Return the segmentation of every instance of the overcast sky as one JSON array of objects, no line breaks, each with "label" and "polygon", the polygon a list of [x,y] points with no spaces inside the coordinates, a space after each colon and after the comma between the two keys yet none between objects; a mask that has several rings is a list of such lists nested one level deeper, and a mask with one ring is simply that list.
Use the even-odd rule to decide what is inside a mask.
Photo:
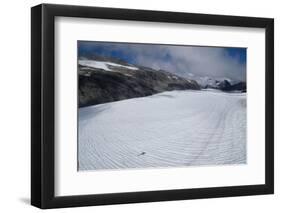
[{"label": "overcast sky", "polygon": [[150,67],[156,69],[161,69],[183,76],[188,76],[192,75],[204,77],[206,76],[214,78],[229,78],[233,80],[246,81],[246,48],[214,47],[185,46],[171,45],[147,44],[119,43],[101,42],[78,41],[78,56],[82,56],[94,54],[118,58],[126,61],[129,63]]}]

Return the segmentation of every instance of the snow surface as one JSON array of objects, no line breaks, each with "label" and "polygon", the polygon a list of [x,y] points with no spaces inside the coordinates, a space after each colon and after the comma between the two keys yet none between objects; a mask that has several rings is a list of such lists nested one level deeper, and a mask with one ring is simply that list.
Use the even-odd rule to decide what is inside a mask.
[{"label": "snow surface", "polygon": [[115,71],[111,69],[110,70],[109,66],[120,67],[133,70],[138,70],[138,68],[136,67],[131,66],[127,66],[123,65],[110,62],[103,61],[89,60],[79,60],[79,64],[83,66],[86,66],[95,68],[102,69],[106,71]]},{"label": "snow surface", "polygon": [[79,130],[78,153],[78,170],[84,170],[161,167],[210,165],[233,164],[239,164],[246,163],[246,93],[226,93],[214,90],[200,91],[189,91],[173,91],[160,93],[152,96],[137,98],[114,102],[92,106],[79,109]]}]

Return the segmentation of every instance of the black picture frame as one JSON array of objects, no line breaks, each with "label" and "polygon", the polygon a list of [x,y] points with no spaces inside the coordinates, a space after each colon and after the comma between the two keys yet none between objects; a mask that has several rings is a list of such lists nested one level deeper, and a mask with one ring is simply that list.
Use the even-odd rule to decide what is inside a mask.
[{"label": "black picture frame", "polygon": [[[95,7],[42,4],[31,8],[31,125],[31,204],[42,209],[51,208],[70,207],[114,204],[148,202],[176,200],[204,198],[215,198],[220,197],[270,194],[274,193],[274,20],[270,18],[263,18],[217,15],[140,10],[122,9]],[[54,157],[55,109],[54,61],[54,21],[57,16],[68,17],[93,18],[123,20],[128,20],[152,22],[192,24],[245,27],[256,28],[264,28],[266,33],[265,64],[266,105],[265,132],[265,184],[258,185],[232,186],[208,188],[186,189],[121,193],[63,196],[57,197],[54,195],[55,183]]]}]

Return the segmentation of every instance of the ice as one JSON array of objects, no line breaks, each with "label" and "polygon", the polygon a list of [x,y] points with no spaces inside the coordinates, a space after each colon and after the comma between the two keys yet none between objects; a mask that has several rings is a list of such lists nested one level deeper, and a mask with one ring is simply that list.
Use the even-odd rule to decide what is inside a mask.
[{"label": "ice", "polygon": [[78,166],[79,170],[121,169],[136,168],[197,166],[202,165],[210,165],[239,164],[246,163],[246,93],[226,93],[215,90],[197,91],[188,90],[186,91],[177,91],[165,92],[150,96],[131,99],[87,107],[79,109]]}]

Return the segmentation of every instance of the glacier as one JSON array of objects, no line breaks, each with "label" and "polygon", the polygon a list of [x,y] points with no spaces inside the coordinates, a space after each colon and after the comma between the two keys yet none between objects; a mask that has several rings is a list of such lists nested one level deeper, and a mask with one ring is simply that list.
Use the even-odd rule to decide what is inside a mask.
[{"label": "glacier", "polygon": [[229,93],[216,90],[185,90],[183,91],[172,91],[159,93],[151,96],[130,99],[80,108],[79,112],[78,143],[78,171],[92,170],[147,168],[154,168],[219,165],[236,164],[247,164],[246,141],[246,93]]}]

